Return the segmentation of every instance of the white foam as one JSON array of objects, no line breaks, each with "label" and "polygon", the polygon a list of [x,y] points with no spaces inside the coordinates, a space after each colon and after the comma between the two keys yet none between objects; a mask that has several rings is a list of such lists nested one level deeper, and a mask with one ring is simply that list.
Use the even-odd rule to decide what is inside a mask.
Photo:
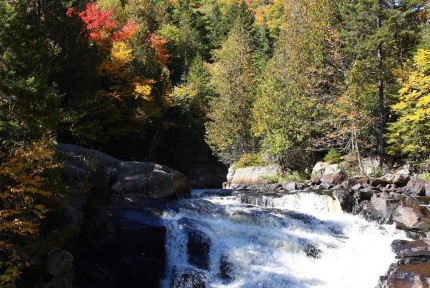
[{"label": "white foam", "polygon": [[[370,223],[359,217],[341,213],[338,201],[330,196],[307,193],[296,193],[297,196],[266,199],[267,206],[276,208],[255,207],[241,204],[238,196],[221,197],[213,195],[206,198],[221,209],[209,209],[202,214],[197,213],[193,208],[184,208],[177,212],[169,211],[163,216],[168,227],[168,233],[166,241],[168,257],[167,262],[167,276],[162,287],[169,287],[169,280],[174,266],[189,266],[186,253],[187,235],[179,223],[181,219],[188,218],[195,227],[207,235],[211,241],[208,277],[208,287],[252,288],[257,287],[273,288],[280,287],[306,287],[355,288],[376,287],[379,277],[385,273],[394,257],[389,245],[395,239],[404,238],[403,234],[395,230],[394,226],[381,225]],[[235,279],[228,284],[220,279],[220,259],[223,254],[233,266],[231,273]],[[317,259],[307,256],[305,250],[310,245],[321,251],[321,257]],[[189,207],[197,207],[200,200],[194,199],[196,205]]]}]

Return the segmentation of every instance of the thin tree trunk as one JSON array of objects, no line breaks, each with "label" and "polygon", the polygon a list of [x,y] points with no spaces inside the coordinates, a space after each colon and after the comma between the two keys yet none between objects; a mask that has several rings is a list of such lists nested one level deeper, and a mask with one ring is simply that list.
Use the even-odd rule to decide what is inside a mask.
[{"label": "thin tree trunk", "polygon": [[[385,147],[384,146],[384,140],[385,118],[384,95],[384,91],[383,68],[383,43],[379,42],[377,46],[377,54],[378,76],[378,89],[379,111],[379,120],[378,143],[378,150],[380,159],[379,164],[381,168],[383,164],[383,157]],[[382,21],[380,12],[382,8],[381,1],[379,1],[378,13],[377,20],[377,29],[379,30],[382,26]]]}]

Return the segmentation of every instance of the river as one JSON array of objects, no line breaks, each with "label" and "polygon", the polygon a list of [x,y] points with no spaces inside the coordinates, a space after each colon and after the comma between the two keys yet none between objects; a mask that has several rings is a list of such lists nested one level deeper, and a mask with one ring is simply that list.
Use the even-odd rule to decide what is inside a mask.
[{"label": "river", "polygon": [[359,217],[342,212],[339,202],[331,193],[299,192],[286,195],[263,195],[256,193],[243,193],[226,190],[193,190],[191,199],[181,200],[175,207],[163,213],[163,220],[168,230],[166,238],[167,266],[166,276],[162,283],[162,287],[210,287],[253,288],[257,287],[274,288],[297,287],[364,288],[377,286],[380,276],[385,274],[389,266],[396,258],[389,245],[396,239],[405,239],[403,232],[397,231],[393,225],[381,225],[369,222]]}]

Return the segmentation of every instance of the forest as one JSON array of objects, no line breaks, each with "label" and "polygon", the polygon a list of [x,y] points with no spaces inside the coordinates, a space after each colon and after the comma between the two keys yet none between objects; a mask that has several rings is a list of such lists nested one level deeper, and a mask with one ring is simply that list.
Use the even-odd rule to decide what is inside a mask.
[{"label": "forest", "polygon": [[57,143],[71,143],[99,150],[124,160],[149,161],[168,165],[181,171],[202,163],[209,165],[232,164],[251,165],[276,164],[284,171],[304,171],[328,151],[352,157],[359,163],[362,157],[390,154],[411,165],[417,172],[429,172],[430,138],[430,4],[422,0],[100,0],[2,0],[0,4],[0,287],[17,287],[23,271],[27,270],[42,244],[37,241],[46,219],[58,209],[69,195],[61,177],[61,155],[56,150]]}]

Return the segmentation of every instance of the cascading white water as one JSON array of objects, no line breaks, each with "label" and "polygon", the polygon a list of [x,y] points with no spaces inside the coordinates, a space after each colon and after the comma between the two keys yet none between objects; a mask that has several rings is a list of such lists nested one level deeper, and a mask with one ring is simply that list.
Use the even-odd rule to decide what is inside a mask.
[{"label": "cascading white water", "polygon": [[188,248],[190,231],[198,231],[208,243],[209,251],[200,251],[203,261],[207,261],[207,269],[193,268],[206,279],[206,287],[252,288],[257,287],[273,288],[280,287],[323,287],[338,288],[355,287],[359,288],[374,287],[378,284],[379,276],[383,275],[394,260],[390,245],[393,240],[406,237],[392,226],[370,223],[359,217],[343,213],[336,198],[328,195],[304,192],[278,197],[241,195],[237,193],[227,197],[223,190],[194,190],[193,199],[184,200],[173,210],[164,213],[163,217],[168,229],[168,234],[166,239],[167,259],[166,279],[162,283],[163,288],[172,287],[172,272],[197,266],[189,258]]}]

